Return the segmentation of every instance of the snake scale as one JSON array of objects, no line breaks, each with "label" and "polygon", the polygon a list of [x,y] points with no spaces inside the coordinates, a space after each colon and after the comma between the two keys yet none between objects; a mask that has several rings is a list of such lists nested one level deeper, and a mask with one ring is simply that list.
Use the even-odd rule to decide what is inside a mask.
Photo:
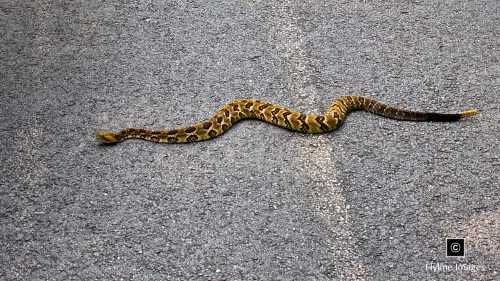
[{"label": "snake scale", "polygon": [[346,118],[347,113],[353,110],[363,110],[389,118],[401,120],[418,121],[452,122],[478,114],[478,110],[468,110],[460,113],[452,114],[410,111],[386,105],[367,97],[359,96],[341,96],[332,103],[327,111],[320,115],[305,114],[300,112],[290,110],[270,103],[257,100],[241,100],[230,103],[221,108],[213,117],[206,121],[193,126],[169,130],[151,130],[139,128],[127,128],[118,132],[102,131],[96,133],[97,139],[106,144],[114,144],[125,140],[134,138],[161,143],[186,143],[207,140],[221,135],[230,129],[234,124],[243,119],[258,119],[277,126],[302,133],[324,133],[332,131],[340,127]]}]

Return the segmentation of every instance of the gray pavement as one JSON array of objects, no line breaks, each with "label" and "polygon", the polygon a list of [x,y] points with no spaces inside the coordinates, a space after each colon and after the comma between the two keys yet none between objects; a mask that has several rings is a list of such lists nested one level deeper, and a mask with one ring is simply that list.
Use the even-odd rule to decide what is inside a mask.
[{"label": "gray pavement", "polygon": [[[2,159],[0,171],[0,280],[459,280],[498,280],[500,275],[499,120],[499,3],[495,1],[232,1],[0,1],[0,130]],[[480,108],[481,115],[455,123],[424,123],[398,122],[362,112],[352,113],[341,129],[326,135],[302,135],[256,121],[244,121],[219,138],[205,142],[182,145],[162,145],[136,140],[113,146],[100,146],[93,137],[97,130],[118,130],[125,127],[173,128],[203,121],[226,103],[243,97],[265,100],[305,112],[320,113],[338,96],[348,94],[364,95],[408,109],[451,112]],[[465,258],[446,258],[445,238],[465,238]]]}]

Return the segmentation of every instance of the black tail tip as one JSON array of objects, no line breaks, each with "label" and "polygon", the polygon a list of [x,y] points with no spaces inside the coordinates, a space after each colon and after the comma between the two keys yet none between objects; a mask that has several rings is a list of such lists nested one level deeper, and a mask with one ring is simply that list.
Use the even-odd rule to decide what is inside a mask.
[{"label": "black tail tip", "polygon": [[461,115],[459,114],[454,114],[434,113],[428,113],[427,115],[427,119],[428,121],[439,122],[452,122],[457,121],[461,119]]},{"label": "black tail tip", "polygon": [[479,113],[479,111],[477,110],[468,110],[463,112],[455,114],[434,113],[428,113],[427,115],[427,119],[428,121],[441,122],[452,122],[460,120],[460,119],[473,116]]}]

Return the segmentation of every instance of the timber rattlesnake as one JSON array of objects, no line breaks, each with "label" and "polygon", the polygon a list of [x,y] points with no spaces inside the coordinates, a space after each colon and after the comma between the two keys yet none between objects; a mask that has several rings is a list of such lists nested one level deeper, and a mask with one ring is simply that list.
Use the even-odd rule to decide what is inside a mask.
[{"label": "timber rattlesnake", "polygon": [[450,122],[478,114],[478,110],[469,110],[454,114],[419,112],[401,109],[386,105],[367,97],[357,96],[342,96],[335,100],[324,114],[318,115],[308,115],[269,103],[256,100],[240,100],[227,104],[208,120],[202,123],[189,127],[167,130],[150,130],[139,128],[128,128],[116,133],[108,131],[101,131],[96,134],[97,139],[107,144],[114,144],[128,139],[135,138],[164,143],[185,143],[205,140],[213,138],[226,132],[237,122],[242,119],[259,119],[286,129],[306,133],[323,133],[333,131],[342,125],[349,111],[361,109],[386,117],[400,120]]}]

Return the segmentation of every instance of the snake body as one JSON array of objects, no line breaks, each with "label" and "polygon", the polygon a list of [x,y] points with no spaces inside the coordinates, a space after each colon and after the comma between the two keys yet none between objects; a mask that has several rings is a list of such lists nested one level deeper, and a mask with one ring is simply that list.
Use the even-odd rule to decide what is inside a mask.
[{"label": "snake body", "polygon": [[193,126],[168,130],[151,130],[139,128],[127,128],[118,132],[102,131],[96,133],[97,139],[106,144],[114,144],[125,140],[134,138],[161,143],[186,143],[207,140],[221,135],[230,129],[234,124],[243,119],[258,119],[277,126],[302,133],[324,133],[332,131],[340,127],[346,118],[348,112],[355,110],[363,110],[389,118],[401,120],[418,121],[452,122],[477,114],[478,110],[468,110],[460,113],[452,114],[410,111],[386,105],[367,97],[359,96],[341,96],[332,103],[326,112],[320,115],[305,114],[300,112],[290,110],[267,102],[256,100],[241,100],[230,103],[221,108],[213,117],[206,121]]}]

